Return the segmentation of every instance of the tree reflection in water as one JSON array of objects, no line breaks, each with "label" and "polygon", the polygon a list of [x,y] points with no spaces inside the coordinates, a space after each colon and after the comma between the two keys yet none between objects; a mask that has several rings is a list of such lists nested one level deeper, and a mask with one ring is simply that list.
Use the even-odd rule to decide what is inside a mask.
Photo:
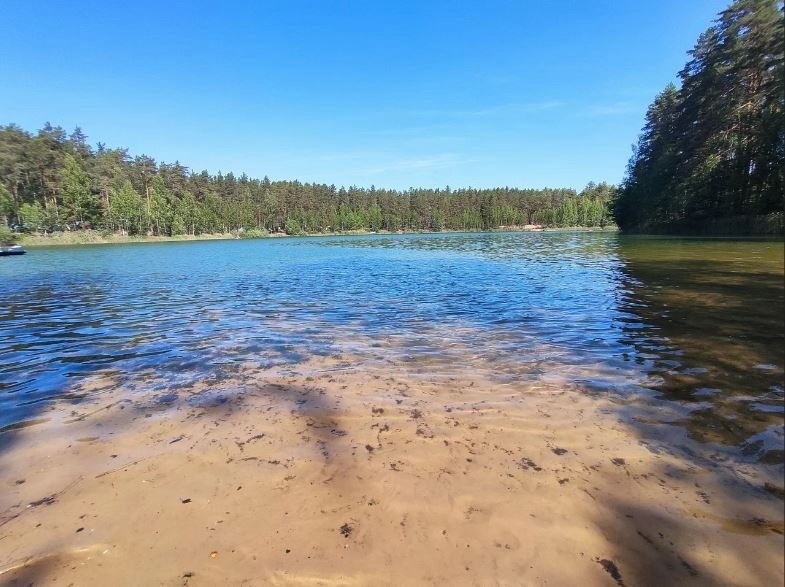
[{"label": "tree reflection in water", "polygon": [[691,408],[680,423],[695,440],[737,446],[744,458],[767,464],[783,464],[783,355],[785,347],[785,307],[783,303],[783,246],[781,242],[628,237],[620,236],[618,251],[625,267],[621,303],[632,319],[622,324],[626,341],[637,350],[634,358],[653,379],[652,387],[666,398]]}]

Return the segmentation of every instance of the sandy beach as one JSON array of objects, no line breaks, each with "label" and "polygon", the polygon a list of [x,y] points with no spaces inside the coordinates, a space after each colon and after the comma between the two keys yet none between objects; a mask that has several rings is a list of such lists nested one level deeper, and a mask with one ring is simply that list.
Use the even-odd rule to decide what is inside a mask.
[{"label": "sandy beach", "polygon": [[626,400],[553,383],[521,383],[466,365],[434,370],[420,366],[394,369],[350,356],[313,359],[283,370],[243,365],[229,378],[163,393],[128,393],[109,374],[90,378],[81,387],[90,397],[78,403],[61,401],[37,417],[43,422],[0,435],[0,583],[7,585],[571,585],[777,585],[783,581],[783,499],[771,493],[776,474],[704,457],[680,427],[650,424],[640,398]]}]

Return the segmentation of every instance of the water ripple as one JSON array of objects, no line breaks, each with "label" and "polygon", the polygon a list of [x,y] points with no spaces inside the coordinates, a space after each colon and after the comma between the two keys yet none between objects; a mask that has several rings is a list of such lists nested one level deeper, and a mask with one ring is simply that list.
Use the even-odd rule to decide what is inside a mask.
[{"label": "water ripple", "polygon": [[[179,386],[218,376],[233,364],[250,363],[266,368],[299,362],[309,356],[348,353],[381,358],[393,366],[431,363],[492,366],[501,378],[548,379],[559,373],[562,382],[592,390],[648,387],[677,401],[708,401],[701,389],[719,389],[711,401],[716,417],[741,414],[726,397],[740,388],[735,376],[758,364],[771,368],[754,370],[753,398],[781,383],[782,358],[762,350],[755,341],[764,330],[781,332],[782,318],[776,312],[750,330],[738,319],[731,334],[750,343],[734,357],[710,340],[715,357],[697,351],[708,340],[700,329],[716,327],[717,313],[707,310],[700,323],[679,326],[691,315],[685,308],[702,298],[743,318],[763,299],[782,304],[782,266],[762,242],[756,255],[732,254],[733,259],[756,258],[761,269],[733,291],[733,279],[741,279],[738,269],[710,256],[720,249],[674,243],[631,241],[609,234],[496,234],[376,236],[37,249],[25,256],[0,262],[0,354],[0,426],[31,419],[30,409],[68,397],[76,382],[108,368],[119,374],[116,384],[139,390],[139,373],[152,373],[155,379]],[[782,409],[759,400],[743,403],[747,412],[781,418]],[[768,420],[745,435],[766,434]],[[750,286],[750,280],[770,285],[765,291]],[[726,289],[705,290],[727,281]],[[761,281],[761,275],[773,275],[774,282]]]}]

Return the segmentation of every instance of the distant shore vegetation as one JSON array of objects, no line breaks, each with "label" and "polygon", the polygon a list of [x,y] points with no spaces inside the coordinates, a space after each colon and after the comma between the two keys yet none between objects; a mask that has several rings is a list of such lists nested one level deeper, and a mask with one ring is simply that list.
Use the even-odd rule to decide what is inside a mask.
[{"label": "distant shore vegetation", "polygon": [[249,178],[246,174],[195,172],[178,162],[164,163],[145,155],[131,156],[126,149],[112,149],[99,142],[93,149],[80,127],[68,134],[63,128],[47,123],[34,134],[12,124],[0,128],[0,222],[19,232],[36,233],[96,231],[105,235],[171,237],[180,235],[227,234],[249,235],[284,234],[296,235],[361,231],[373,232],[490,230],[502,227],[546,226],[555,227],[605,227],[613,224],[609,207],[617,188],[606,183],[591,183],[579,192],[570,188],[523,189],[507,187],[488,189],[458,188],[392,190],[285,181]]}]

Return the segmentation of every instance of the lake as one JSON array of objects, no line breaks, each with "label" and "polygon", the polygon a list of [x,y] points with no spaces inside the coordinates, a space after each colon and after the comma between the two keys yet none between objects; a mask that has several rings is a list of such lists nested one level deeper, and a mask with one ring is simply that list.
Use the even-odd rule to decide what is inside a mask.
[{"label": "lake", "polygon": [[22,582],[56,573],[78,583],[112,583],[146,565],[140,583],[171,582],[192,572],[208,583],[352,578],[361,584],[482,584],[492,582],[619,584],[702,582],[748,585],[781,583],[785,316],[782,241],[643,237],[596,232],[490,233],[347,236],[100,246],[33,248],[24,257],[0,259],[0,465],[8,491],[0,501],[11,577]]},{"label": "lake", "polygon": [[[4,359],[0,375],[0,426],[17,426],[33,418],[53,400],[73,397],[74,382],[99,371],[115,371],[137,393],[154,393],[232,372],[232,364],[250,361],[266,366],[296,363],[309,356],[349,352],[393,365],[415,363],[436,371],[470,363],[497,371],[498,377],[548,381],[555,378],[567,385],[620,394],[650,390],[682,411],[678,424],[687,427],[694,437],[737,447],[746,458],[782,463],[783,377],[783,246],[781,242],[630,237],[606,233],[553,233],[385,235],[103,246],[38,248],[23,257],[3,259],[0,265],[0,351]],[[147,373],[148,385],[138,382],[138,373]]]}]

